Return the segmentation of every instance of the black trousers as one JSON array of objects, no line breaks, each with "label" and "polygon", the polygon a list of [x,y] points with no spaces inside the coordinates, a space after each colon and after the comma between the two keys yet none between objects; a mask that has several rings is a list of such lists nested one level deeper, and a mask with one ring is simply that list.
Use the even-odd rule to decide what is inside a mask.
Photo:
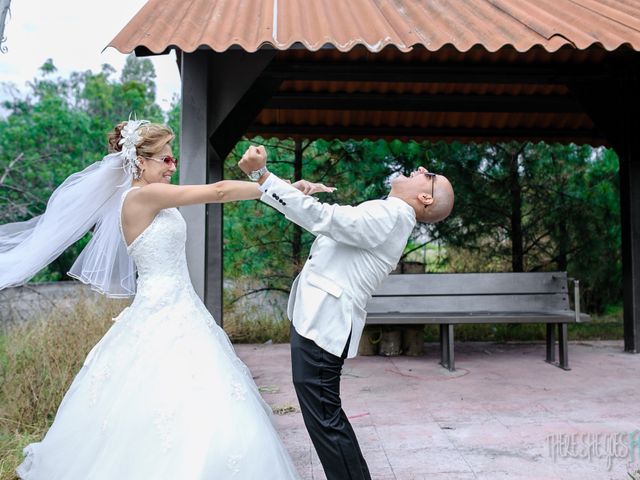
[{"label": "black trousers", "polygon": [[295,330],[292,323],[290,339],[293,381],[305,424],[323,467],[328,480],[372,480],[354,432],[341,406],[340,391],[340,382],[342,367],[348,351],[349,340],[341,358],[329,353],[310,340],[299,335]]}]

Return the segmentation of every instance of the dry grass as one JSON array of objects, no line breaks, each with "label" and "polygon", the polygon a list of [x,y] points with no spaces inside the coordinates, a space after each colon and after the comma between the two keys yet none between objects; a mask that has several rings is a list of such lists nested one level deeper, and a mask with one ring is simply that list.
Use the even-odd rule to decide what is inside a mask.
[{"label": "dry grass", "polygon": [[234,343],[264,343],[270,341],[274,343],[285,343],[289,341],[289,335],[290,323],[283,308],[272,298],[267,297],[259,301],[248,298],[243,301],[233,302],[242,292],[240,286],[233,289],[225,289],[225,303],[223,325],[225,331]]},{"label": "dry grass", "polygon": [[276,405],[272,407],[272,410],[274,414],[279,415],[284,415],[297,412],[297,410],[295,406],[291,404],[287,404],[285,405]]},{"label": "dry grass", "polygon": [[52,421],[63,396],[91,348],[104,334],[111,324],[111,319],[123,309],[126,303],[102,298],[97,301],[81,298],[74,307],[53,310],[47,318],[35,318],[12,327],[0,337],[0,480],[14,479],[14,469],[22,460],[21,449],[29,443],[40,440]]},{"label": "dry grass", "polygon": [[267,316],[249,319],[243,316],[226,316],[224,320],[224,329],[231,340],[235,343],[264,343],[270,341],[274,343],[285,343],[289,341],[289,337],[290,321]]}]

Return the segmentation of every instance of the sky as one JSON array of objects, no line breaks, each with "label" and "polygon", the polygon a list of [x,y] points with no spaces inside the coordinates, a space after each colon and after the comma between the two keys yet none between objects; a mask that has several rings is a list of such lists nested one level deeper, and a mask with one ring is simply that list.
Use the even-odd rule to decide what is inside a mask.
[{"label": "sky", "polygon": [[[11,0],[11,12],[5,28],[6,41],[2,45],[7,49],[7,53],[0,53],[0,84],[9,82],[21,91],[26,91],[25,83],[38,76],[38,69],[50,57],[58,69],[58,75],[66,78],[71,72],[89,70],[99,72],[102,64],[107,63],[116,68],[118,77],[127,56],[112,48],[103,49],[142,7],[147,0],[112,0],[108,2],[91,0]],[[180,80],[175,60],[175,52],[166,55],[150,57],[156,69],[157,102],[164,110],[168,110],[172,97],[180,91]],[[0,86],[0,100],[8,98],[8,88]]]}]

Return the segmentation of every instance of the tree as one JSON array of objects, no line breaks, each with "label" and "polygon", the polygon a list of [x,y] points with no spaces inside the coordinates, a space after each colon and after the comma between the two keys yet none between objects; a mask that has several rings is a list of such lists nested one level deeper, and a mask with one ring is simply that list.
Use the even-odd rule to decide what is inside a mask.
[{"label": "tree", "polygon": [[142,59],[138,58],[132,53],[127,56],[121,75],[120,83],[124,85],[129,83],[136,82],[144,86],[146,98],[151,102],[155,102],[156,88],[155,80],[156,76],[155,69],[152,63],[149,59]]},{"label": "tree", "polygon": [[[131,78],[124,83],[111,79],[115,69],[105,64],[97,74],[90,71],[72,73],[69,78],[56,77],[57,70],[52,60],[47,60],[40,69],[39,76],[29,83],[26,98],[17,97],[2,104],[9,113],[5,119],[0,119],[0,222],[5,223],[30,218],[43,212],[48,198],[56,187],[71,174],[102,158],[107,152],[107,135],[116,123],[128,118],[132,110],[150,120],[164,121],[161,109],[152,102],[148,92],[156,90],[143,82],[152,80]],[[60,258],[38,275],[39,280],[66,278],[66,274],[76,256],[88,240],[87,236],[68,249]]]},{"label": "tree", "polygon": [[452,219],[431,227],[431,234],[443,240],[451,254],[449,267],[455,271],[506,271],[568,270],[570,276],[578,276],[583,282],[587,309],[598,312],[608,303],[615,303],[621,298],[618,172],[615,154],[608,150],[575,145],[521,144],[515,142],[495,145],[435,144],[431,150],[436,167],[451,179],[456,192],[456,202]]},{"label": "tree", "polygon": [[6,40],[4,33],[5,26],[7,17],[10,11],[10,0],[0,0],[0,52],[5,53],[7,48],[2,45]]}]

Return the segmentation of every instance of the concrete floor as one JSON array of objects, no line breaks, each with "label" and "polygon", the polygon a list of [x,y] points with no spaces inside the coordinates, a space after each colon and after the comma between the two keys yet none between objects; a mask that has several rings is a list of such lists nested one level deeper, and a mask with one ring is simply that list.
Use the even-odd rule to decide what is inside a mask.
[{"label": "concrete floor", "polygon": [[[359,357],[345,362],[342,381],[343,406],[358,436],[374,480],[447,479],[546,479],[579,480],[630,479],[629,474],[640,470],[640,355],[624,353],[622,341],[571,342],[569,346],[569,372],[544,363],[544,344],[522,344],[460,343],[456,345],[456,372],[450,372],[439,365],[437,344],[426,344],[426,356],[417,358],[403,357]],[[267,402],[281,412],[275,419],[278,430],[303,479],[324,480],[325,476],[304,426],[290,378],[289,345],[235,345],[237,353],[249,367]],[[630,453],[629,436],[637,430],[635,446]]]}]

